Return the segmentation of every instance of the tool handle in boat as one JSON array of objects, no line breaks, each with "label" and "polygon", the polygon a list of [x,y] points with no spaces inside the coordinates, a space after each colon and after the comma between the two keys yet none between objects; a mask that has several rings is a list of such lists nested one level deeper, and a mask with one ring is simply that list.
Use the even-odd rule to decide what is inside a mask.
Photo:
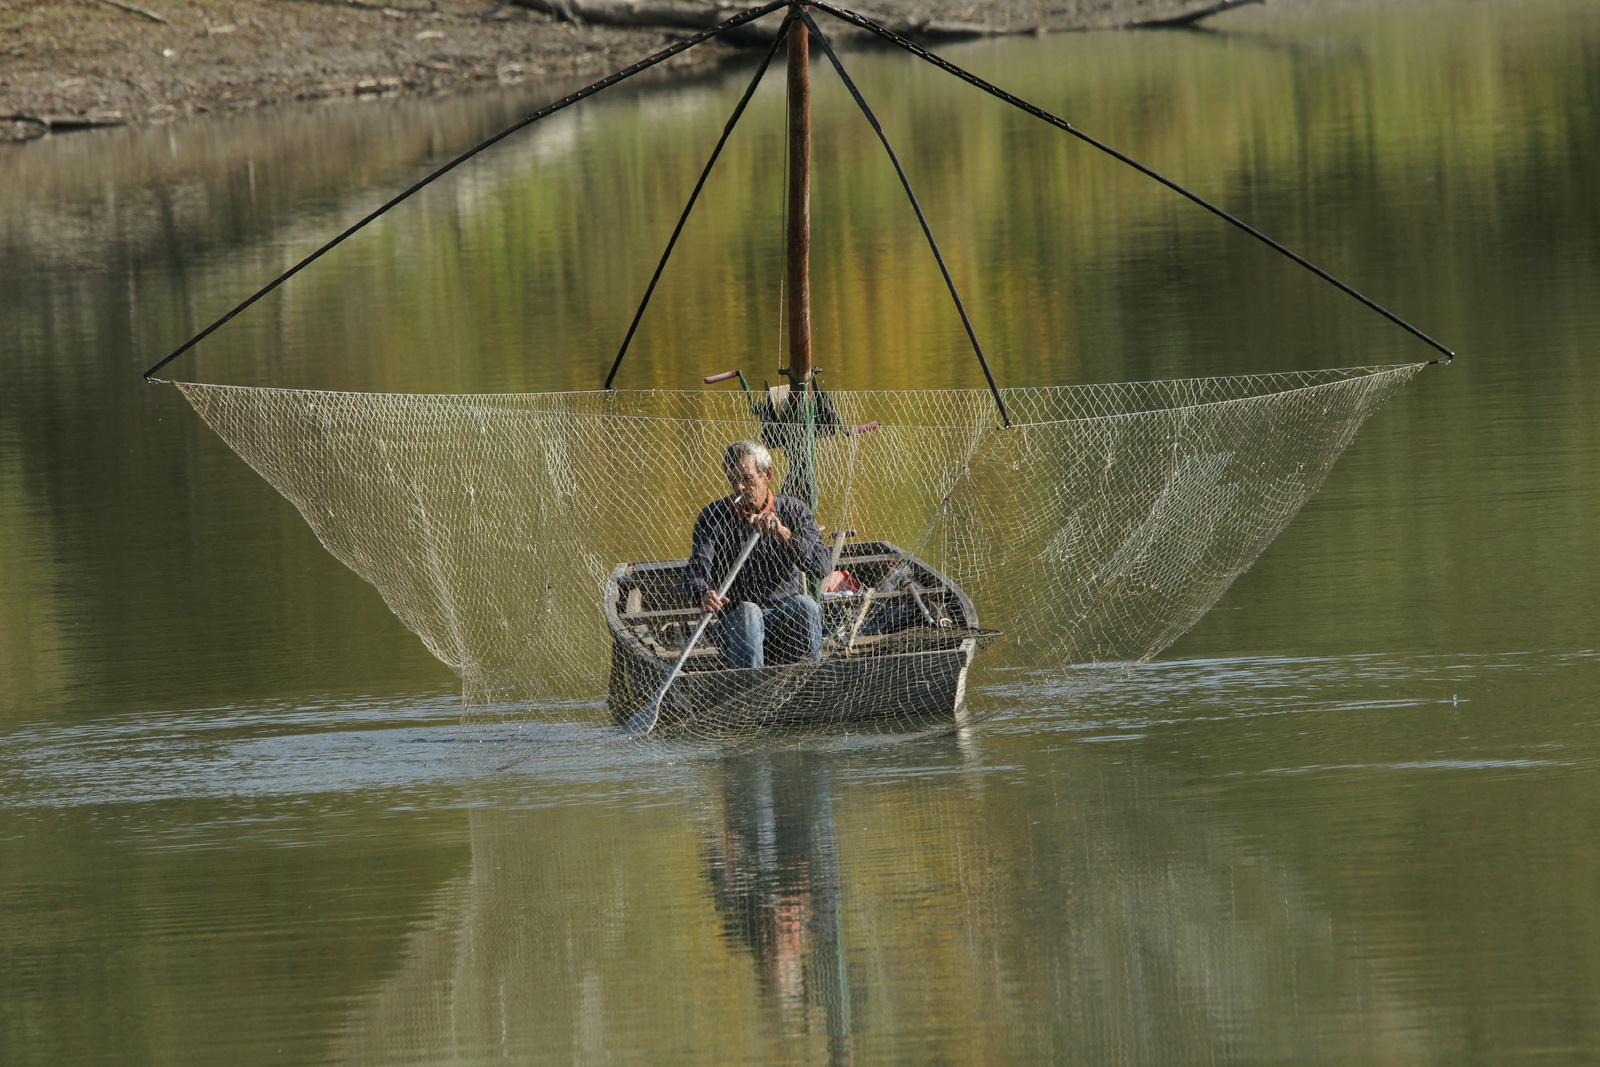
[{"label": "tool handle in boat", "polygon": [[[659,718],[660,707],[669,688],[679,675],[693,650],[715,616],[715,612],[707,612],[702,615],[696,627],[673,666],[653,698],[630,718],[625,728],[629,734],[637,737],[646,735],[654,729]],[[749,536],[717,591],[718,600],[723,599],[763,534],[758,531]]]},{"label": "tool handle in boat", "polygon": [[928,624],[936,627],[938,624],[925,602],[917,585],[913,582],[907,586],[917,607]]}]

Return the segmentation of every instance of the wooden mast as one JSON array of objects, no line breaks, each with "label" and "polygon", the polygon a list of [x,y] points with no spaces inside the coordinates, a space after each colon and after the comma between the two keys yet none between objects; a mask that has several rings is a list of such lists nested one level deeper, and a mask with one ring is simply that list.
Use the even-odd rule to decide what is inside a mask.
[{"label": "wooden mast", "polygon": [[789,350],[789,379],[792,386],[799,390],[811,378],[812,364],[809,277],[810,222],[809,217],[810,162],[811,150],[810,121],[809,37],[805,23],[797,20],[791,23],[788,34],[787,92],[789,137],[789,168],[787,246],[787,275]]},{"label": "wooden mast", "polygon": [[[791,405],[798,400],[799,412],[791,411],[786,420],[796,423],[786,446],[791,468],[783,483],[785,491],[806,501],[814,512],[817,506],[812,351],[809,278],[810,223],[809,212],[811,145],[809,57],[809,33],[804,21],[791,21],[788,36],[787,94],[789,135],[789,168],[787,247],[787,269],[789,352],[788,379],[793,391]],[[820,596],[819,584],[810,580],[810,594]]]}]

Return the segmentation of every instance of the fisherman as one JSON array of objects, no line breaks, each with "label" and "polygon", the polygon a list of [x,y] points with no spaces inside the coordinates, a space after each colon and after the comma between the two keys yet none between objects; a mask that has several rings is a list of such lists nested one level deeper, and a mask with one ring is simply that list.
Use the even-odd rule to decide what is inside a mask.
[{"label": "fisherman", "polygon": [[[771,492],[772,458],[768,449],[756,441],[738,440],[728,446],[722,459],[731,494],[703,507],[694,525],[691,552],[684,579],[687,590],[705,612],[721,612],[712,632],[732,669],[819,659],[823,638],[822,607],[803,591],[801,572],[819,580],[827,577],[830,557],[809,507],[800,500]],[[716,591],[752,531],[763,535],[723,598]]]}]

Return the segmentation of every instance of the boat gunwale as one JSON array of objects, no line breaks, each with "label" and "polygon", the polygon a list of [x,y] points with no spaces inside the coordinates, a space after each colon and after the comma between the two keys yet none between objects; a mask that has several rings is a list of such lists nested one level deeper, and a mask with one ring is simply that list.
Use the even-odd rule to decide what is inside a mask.
[{"label": "boat gunwale", "polygon": [[[683,560],[622,562],[616,565],[607,581],[602,605],[605,618],[614,640],[621,643],[629,655],[646,663],[663,665],[662,657],[650,651],[623,620],[617,607],[623,579],[631,577],[627,569],[644,566],[660,572],[687,567],[688,559]],[[980,631],[978,616],[970,597],[948,576],[903,548],[883,540],[853,541],[845,545],[836,561],[836,568],[850,559],[844,550],[864,547],[880,549],[865,555],[884,555],[902,561],[896,567],[909,563],[931,575],[955,600],[966,619],[965,632],[972,636]],[[685,678],[729,674],[743,670],[779,671],[789,664],[758,668],[730,668],[685,672]],[[881,660],[904,655],[941,654],[952,650],[927,649],[859,657],[860,661]],[[836,655],[821,662],[848,662],[851,657]]]}]

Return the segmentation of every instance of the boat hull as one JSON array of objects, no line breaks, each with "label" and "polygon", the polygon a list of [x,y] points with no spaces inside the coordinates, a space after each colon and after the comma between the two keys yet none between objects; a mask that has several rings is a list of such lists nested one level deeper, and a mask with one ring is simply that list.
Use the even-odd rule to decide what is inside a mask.
[{"label": "boat hull", "polygon": [[[831,635],[819,662],[755,668],[731,668],[709,640],[702,641],[665,695],[656,728],[712,732],[771,726],[811,726],[860,722],[916,722],[957,716],[964,704],[967,674],[976,652],[995,635],[980,629],[970,599],[944,575],[893,544],[875,541],[845,544],[834,562],[854,574],[864,589],[879,585],[890,591],[840,593],[824,605],[824,627]],[[603,609],[613,640],[608,711],[619,725],[624,725],[658,693],[699,613],[682,588],[684,560],[618,564],[608,584]]]},{"label": "boat hull", "polygon": [[[682,674],[662,701],[657,729],[692,726],[698,730],[712,731],[762,726],[807,726],[896,719],[956,716],[964,703],[967,674],[977,647],[976,639],[964,638],[955,648],[762,668],[734,669]],[[671,666],[637,655],[620,639],[613,647],[609,708],[613,718],[620,726],[655,695]]]}]

